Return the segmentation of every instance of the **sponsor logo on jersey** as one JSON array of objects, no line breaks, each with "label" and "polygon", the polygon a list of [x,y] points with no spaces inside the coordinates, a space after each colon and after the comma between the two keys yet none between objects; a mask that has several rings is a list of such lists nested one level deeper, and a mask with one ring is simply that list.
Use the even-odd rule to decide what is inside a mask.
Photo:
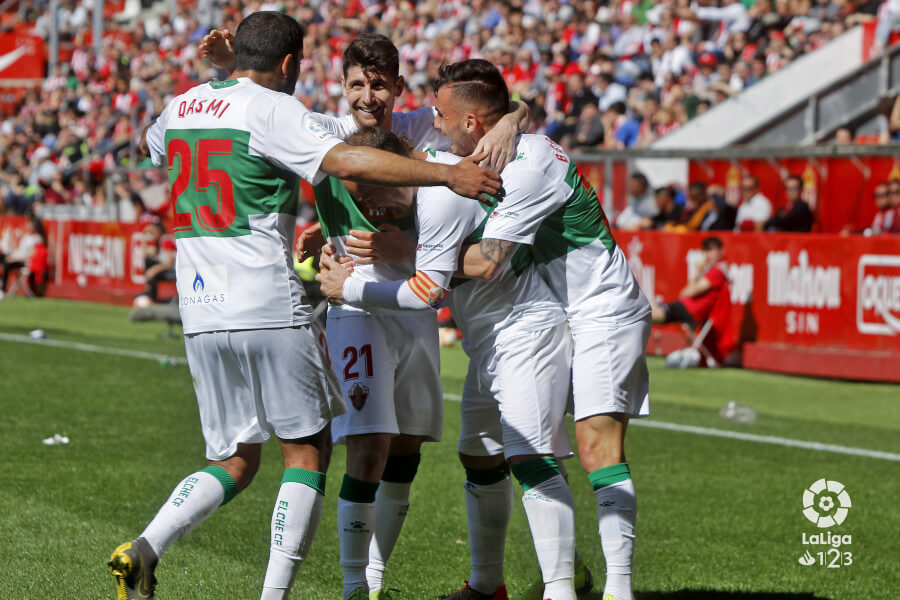
[{"label": "sponsor logo on jersey", "polygon": [[363,408],[367,400],[369,393],[369,389],[364,383],[356,382],[351,387],[348,395],[351,403],[354,408],[359,411]]},{"label": "sponsor logo on jersey", "polygon": [[307,131],[317,138],[321,140],[326,138],[330,136],[331,134],[327,129],[311,118],[306,118],[306,127]]},{"label": "sponsor logo on jersey", "polygon": [[521,216],[518,212],[510,210],[503,211],[493,211],[488,219],[491,220],[498,218],[517,219]]},{"label": "sponsor logo on jersey", "polygon": [[179,296],[179,303],[182,308],[191,307],[201,307],[224,304],[228,298],[227,271],[224,265],[202,265],[195,268],[179,269],[176,280]]},{"label": "sponsor logo on jersey", "polygon": [[893,335],[900,334],[900,255],[861,255],[858,266],[857,289],[857,327],[860,333],[874,335]]},{"label": "sponsor logo on jersey", "polygon": [[443,243],[429,244],[423,244],[419,243],[417,246],[417,252],[428,252],[438,250],[443,250],[444,248]]}]

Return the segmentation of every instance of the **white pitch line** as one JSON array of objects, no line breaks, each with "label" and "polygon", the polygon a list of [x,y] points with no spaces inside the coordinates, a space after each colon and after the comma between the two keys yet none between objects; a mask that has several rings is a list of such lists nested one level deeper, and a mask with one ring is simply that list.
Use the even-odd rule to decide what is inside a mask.
[{"label": "white pitch line", "polygon": [[70,349],[101,354],[160,361],[168,361],[174,364],[187,364],[186,358],[181,357],[158,354],[134,350],[121,349],[76,342],[44,338],[38,339],[23,335],[0,332],[0,341],[27,343],[35,345]]},{"label": "white pitch line", "polygon": [[[859,448],[779,437],[745,433],[733,431],[643,419],[634,419],[629,422],[630,425],[708,436],[805,449],[900,462],[900,454]],[[456,402],[460,402],[462,398],[459,394],[444,393],[444,398]]]},{"label": "white pitch line", "polygon": [[[843,454],[891,461],[900,462],[900,454],[779,437],[745,433],[740,432],[643,419],[634,419],[629,423],[636,426],[731,439]],[[158,361],[168,361],[174,364],[186,364],[186,358],[133,350],[121,349],[77,342],[49,339],[34,339],[27,336],[0,332],[0,341],[26,343],[110,355]],[[462,398],[459,394],[444,393],[444,398],[451,401],[460,402]]]}]

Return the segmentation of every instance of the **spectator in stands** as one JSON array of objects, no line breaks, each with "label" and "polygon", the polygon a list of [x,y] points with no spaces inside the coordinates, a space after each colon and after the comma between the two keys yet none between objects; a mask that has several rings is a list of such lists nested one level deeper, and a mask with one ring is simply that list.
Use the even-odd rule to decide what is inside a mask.
[{"label": "spectator in stands", "polygon": [[770,200],[760,192],[758,177],[752,175],[748,175],[743,178],[741,190],[742,201],[737,209],[735,231],[762,231],[764,224],[772,216],[772,205]]},{"label": "spectator in stands", "polygon": [[652,218],[645,218],[641,224],[641,229],[659,229],[664,228],[667,224],[677,222],[681,215],[684,207],[675,202],[675,190],[667,186],[656,188],[655,195],[658,211],[657,215]]},{"label": "spectator in stands", "polygon": [[641,228],[643,219],[655,217],[658,211],[656,200],[652,192],[646,176],[640,172],[633,172],[629,179],[629,204],[617,217],[615,223],[618,228],[626,230],[636,230]]},{"label": "spectator in stands", "polygon": [[147,288],[141,295],[147,298],[152,302],[158,302],[158,284],[162,281],[175,281],[175,274],[174,269],[176,248],[173,240],[169,237],[165,237],[165,229],[162,223],[158,220],[148,224],[143,233],[142,248],[144,256],[144,272]]},{"label": "spectator in stands", "polygon": [[[874,201],[877,211],[869,228],[864,230],[865,235],[876,235],[894,232],[895,228],[899,231],[897,209],[893,202],[889,183],[879,183],[875,188],[873,193]],[[897,195],[900,198],[900,181],[896,181]]]},{"label": "spectator in stands", "polygon": [[777,213],[766,221],[763,230],[781,232],[811,232],[813,221],[812,212],[802,196],[803,188],[803,182],[801,177],[792,175],[787,178],[785,185],[787,202]]},{"label": "spectator in stands", "polygon": [[583,108],[575,127],[575,131],[570,145],[574,149],[583,151],[594,149],[603,143],[604,135],[604,130],[601,113],[596,104],[587,104]]},{"label": "spectator in stands", "polygon": [[0,286],[0,300],[4,297],[7,290],[8,281],[13,272],[19,272],[29,266],[39,246],[44,246],[45,257],[46,261],[46,238],[42,224],[38,218],[30,215],[25,224],[25,230],[16,247],[9,255],[0,253],[0,266],[2,266],[2,286]]},{"label": "spectator in stands", "polygon": [[667,304],[652,306],[652,319],[654,324],[682,323],[692,328],[698,327],[707,321],[711,321],[711,329],[702,343],[719,365],[724,363],[736,344],[731,326],[731,312],[732,305],[729,285],[726,273],[726,266],[723,262],[724,246],[720,238],[710,237],[703,240],[701,244],[705,260],[696,268],[696,274],[681,291],[677,299]]},{"label": "spectator in stands", "polygon": [[707,201],[707,184],[702,181],[694,181],[689,184],[684,206],[677,218],[666,223],[663,228],[667,231],[680,232],[689,231],[688,224],[692,222],[693,218],[698,211]]},{"label": "spectator in stands", "polygon": [[841,127],[836,130],[834,137],[834,145],[853,145],[855,137],[853,132],[851,128],[847,127]]}]

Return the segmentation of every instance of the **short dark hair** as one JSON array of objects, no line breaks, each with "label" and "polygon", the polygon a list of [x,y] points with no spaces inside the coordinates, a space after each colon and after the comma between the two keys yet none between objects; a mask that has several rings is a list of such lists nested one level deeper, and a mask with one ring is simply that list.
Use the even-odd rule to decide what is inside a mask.
[{"label": "short dark hair", "polygon": [[388,37],[380,34],[363,32],[359,34],[347,47],[343,54],[343,74],[346,78],[349,67],[358,66],[365,72],[373,71],[397,80],[399,76],[399,54],[398,50]]},{"label": "short dark hair", "polygon": [[637,181],[645,188],[649,187],[649,182],[646,176],[642,172],[636,171],[630,174],[630,178],[631,178]]},{"label": "short dark hair", "polygon": [[251,14],[241,21],[235,34],[234,44],[235,56],[234,70],[251,70],[259,72],[270,72],[277,68],[286,55],[295,55],[298,59],[302,58],[303,28],[293,17],[276,11],[260,11]]},{"label": "short dark hair", "polygon": [[706,192],[707,188],[706,182],[699,180],[689,183],[689,189],[692,189],[704,192]]},{"label": "short dark hair", "polygon": [[798,183],[801,190],[803,189],[803,180],[800,176],[796,175],[791,175],[786,178],[785,183],[786,184],[791,181],[794,181]]},{"label": "short dark hair", "polygon": [[705,239],[701,242],[701,247],[703,250],[718,249],[723,249],[724,245],[721,239],[717,237],[713,236]]},{"label": "short dark hair", "polygon": [[406,157],[410,157],[410,150],[408,146],[401,141],[399,137],[390,131],[379,127],[369,126],[361,128],[346,139],[347,144],[355,146],[365,146],[383,150]]},{"label": "short dark hair", "polygon": [[481,106],[487,111],[486,118],[491,119],[495,122],[508,112],[510,103],[508,87],[499,70],[491,63],[482,59],[471,59],[456,63],[441,65],[438,71],[438,77],[434,84],[435,93],[445,85],[452,85],[454,95],[466,101],[474,102]]},{"label": "short dark hair", "polygon": [[655,194],[666,194],[670,199],[674,199],[675,195],[674,191],[671,187],[667,186],[662,186],[664,187],[659,187],[655,189]]}]

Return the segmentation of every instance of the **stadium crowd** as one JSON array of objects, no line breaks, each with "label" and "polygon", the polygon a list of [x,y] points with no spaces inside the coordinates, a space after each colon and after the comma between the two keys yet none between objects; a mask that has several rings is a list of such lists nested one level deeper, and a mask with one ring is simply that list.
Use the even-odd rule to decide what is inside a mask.
[{"label": "stadium crowd", "polygon": [[[398,46],[407,86],[397,108],[410,111],[433,102],[430,84],[440,63],[484,56],[501,68],[514,96],[531,104],[534,129],[573,149],[642,147],[677,128],[683,123],[844,32],[847,27],[879,17],[878,41],[885,44],[900,19],[899,0],[721,0],[717,6],[677,0],[654,2],[575,0],[430,1],[362,0],[305,3],[203,0],[180,3],[174,19],[160,9],[158,19],[136,19],[132,25],[118,25],[115,18],[106,22],[108,35],[99,54],[90,45],[91,12],[84,3],[61,1],[58,19],[65,59],[46,79],[42,88],[28,91],[0,123],[0,213],[27,213],[34,203],[98,206],[115,200],[121,220],[137,220],[148,216],[140,191],[159,182],[159,172],[120,174],[111,186],[103,179],[111,166],[132,166],[129,144],[172,95],[186,90],[196,82],[226,76],[198,56],[197,44],[212,26],[235,30],[242,16],[261,9],[286,10],[307,26],[306,55],[296,93],[311,109],[330,114],[347,114],[340,83],[340,53],[360,30],[389,34]],[[29,23],[32,31],[46,38],[50,29],[47,0],[20,1],[17,21]],[[891,125],[900,133],[900,109]]]}]

